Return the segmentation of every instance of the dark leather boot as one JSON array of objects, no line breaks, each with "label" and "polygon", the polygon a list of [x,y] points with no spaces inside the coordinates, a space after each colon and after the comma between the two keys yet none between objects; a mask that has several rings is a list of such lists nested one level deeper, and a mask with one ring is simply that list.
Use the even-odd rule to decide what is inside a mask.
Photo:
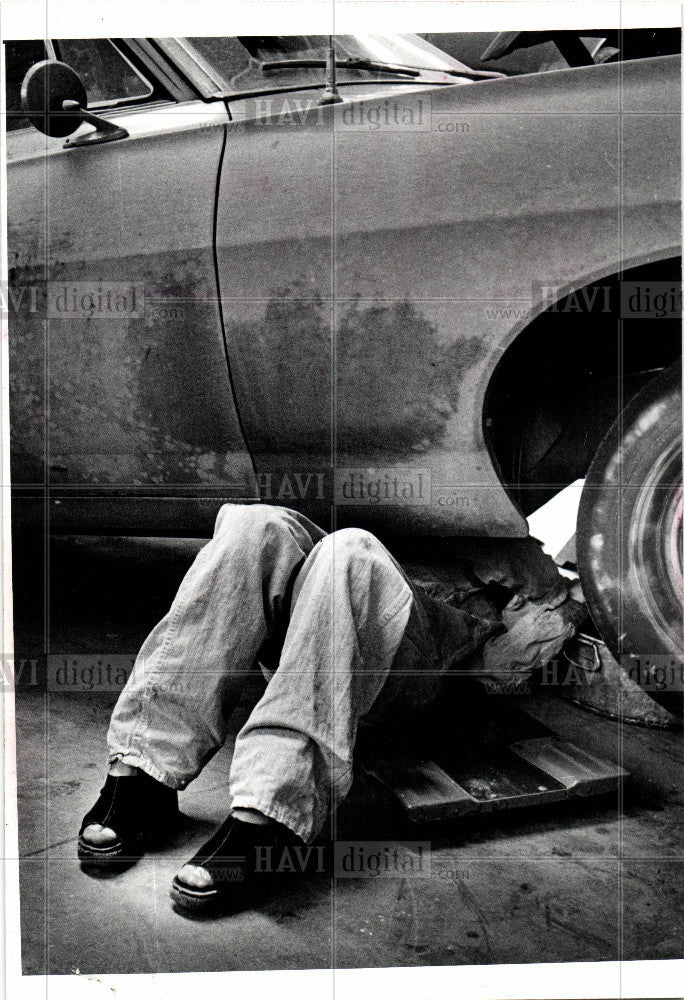
[{"label": "dark leather boot", "polygon": [[[94,805],[84,817],[81,824],[78,842],[78,858],[90,864],[106,864],[114,860],[121,862],[132,862],[140,858],[153,841],[165,834],[179,821],[177,793],[139,770],[135,774],[122,776],[108,775],[98,798]],[[84,830],[93,823],[110,828],[116,835],[116,840],[105,844],[99,844],[92,842],[84,836]]]}]

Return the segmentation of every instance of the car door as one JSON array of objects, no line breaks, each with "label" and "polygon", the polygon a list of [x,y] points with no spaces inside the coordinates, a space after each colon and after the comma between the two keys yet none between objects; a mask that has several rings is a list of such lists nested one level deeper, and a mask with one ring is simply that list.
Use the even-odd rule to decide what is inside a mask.
[{"label": "car door", "polygon": [[[230,115],[217,207],[216,248],[224,324],[238,403],[264,499],[299,507],[325,525],[353,524],[379,531],[524,535],[527,525],[502,488],[480,432],[481,406],[476,410],[461,388],[472,385],[488,344],[479,330],[463,337],[461,316],[469,293],[458,280],[464,269],[459,246],[444,223],[458,220],[470,195],[454,196],[459,170],[451,136],[437,131],[430,108],[443,98],[442,91],[467,92],[472,81],[461,63],[444,74],[428,68],[442,65],[438,50],[423,52],[414,36],[364,36],[366,55],[400,71],[384,79],[337,79],[341,101],[324,100],[325,63],[314,58],[309,79],[291,76],[294,53],[310,68],[308,38],[264,39],[246,70],[240,73],[235,47],[197,38],[187,40],[224,72]],[[339,56],[356,35],[335,40]]]},{"label": "car door", "polygon": [[[213,251],[214,204],[228,114],[222,101],[203,101],[160,55],[143,60],[144,48],[99,38],[48,43],[14,42],[6,50],[8,106],[8,220],[12,479],[26,498],[49,490],[53,515],[64,528],[197,532],[208,525],[217,505],[202,498],[239,499],[255,496],[253,470],[236,413],[223,339]],[[116,141],[67,148],[63,139],[43,135],[21,117],[19,90],[25,69],[45,56],[60,58],[81,74],[89,94],[89,106],[124,128],[129,135]]]}]

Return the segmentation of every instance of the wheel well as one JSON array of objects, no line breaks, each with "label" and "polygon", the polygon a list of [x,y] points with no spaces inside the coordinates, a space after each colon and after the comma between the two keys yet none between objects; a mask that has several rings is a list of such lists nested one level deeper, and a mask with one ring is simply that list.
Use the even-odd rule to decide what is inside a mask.
[{"label": "wheel well", "polygon": [[[484,410],[484,431],[490,452],[504,484],[524,515],[529,514],[570,482],[584,475],[602,438],[624,406],[656,373],[681,358],[681,325],[679,315],[657,317],[646,309],[656,293],[670,293],[664,301],[667,309],[672,305],[672,289],[676,297],[681,294],[681,258],[670,258],[606,277],[567,294],[535,318],[518,336],[498,363],[487,391]],[[640,307],[641,314],[631,318],[621,317],[620,292],[627,303],[640,287],[640,300],[632,298],[630,305]],[[648,303],[645,289],[650,289],[651,299]]]}]

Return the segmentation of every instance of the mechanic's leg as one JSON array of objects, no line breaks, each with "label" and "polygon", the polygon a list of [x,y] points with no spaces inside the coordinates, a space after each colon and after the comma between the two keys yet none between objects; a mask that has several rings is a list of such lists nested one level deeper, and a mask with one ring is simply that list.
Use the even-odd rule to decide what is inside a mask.
[{"label": "mechanic's leg", "polygon": [[369,711],[383,687],[408,622],[413,604],[413,591],[404,574],[379,540],[361,529],[343,529],[328,536],[317,545],[297,577],[291,618],[277,671],[237,737],[230,778],[233,808],[253,808],[286,826],[307,842],[321,830],[331,805],[345,795],[351,785],[353,751],[359,719]]},{"label": "mechanic's leg", "polygon": [[323,532],[302,516],[286,509],[260,505],[224,505],[217,518],[213,539],[200,551],[181,584],[169,611],[143,643],[131,675],[114,709],[108,735],[109,757],[140,768],[159,781],[174,788],[184,788],[225,740],[227,708],[232,708],[238,698],[242,682],[287,603],[294,575]]},{"label": "mechanic's leg", "polygon": [[[227,821],[175,878],[171,895],[179,906],[197,908],[228,889],[233,900],[251,891],[259,880],[248,866],[285,832],[308,843],[320,832],[332,807],[343,798],[351,786],[353,753],[359,720],[368,713],[397,669],[404,672],[404,695],[416,705],[438,695],[443,672],[429,614],[418,600],[399,566],[378,540],[364,530],[346,529],[323,538],[307,559],[295,582],[293,609],[278,668],[237,738],[230,777],[233,810]],[[244,809],[272,820],[271,829],[263,826],[251,830],[234,818],[243,816]],[[462,613],[462,635],[471,650],[474,620]],[[234,880],[226,881],[240,855],[247,866]]]},{"label": "mechanic's leg", "polygon": [[260,650],[286,611],[297,570],[324,532],[305,517],[287,509],[260,505],[225,505],[218,514],[213,538],[199,553],[182,582],[170,610],[143,643],[129,679],[113,711],[108,736],[111,776],[130,777],[140,771],[171,789],[185,788],[225,739],[227,716],[238,698],[243,677],[250,671]]}]

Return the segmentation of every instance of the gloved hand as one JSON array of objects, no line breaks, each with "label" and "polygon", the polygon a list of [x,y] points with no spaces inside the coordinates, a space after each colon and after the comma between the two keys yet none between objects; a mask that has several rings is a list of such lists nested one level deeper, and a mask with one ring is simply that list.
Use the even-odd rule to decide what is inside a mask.
[{"label": "gloved hand", "polygon": [[[490,691],[499,688],[508,691],[525,685],[533,671],[549,663],[575,633],[586,615],[585,605],[573,597],[566,586],[563,593],[559,591],[540,601],[526,600],[517,593],[503,610],[502,619],[505,631],[490,638],[481,649],[477,661],[473,664],[476,677],[484,683]],[[574,587],[574,596],[580,596],[581,592]]]}]

